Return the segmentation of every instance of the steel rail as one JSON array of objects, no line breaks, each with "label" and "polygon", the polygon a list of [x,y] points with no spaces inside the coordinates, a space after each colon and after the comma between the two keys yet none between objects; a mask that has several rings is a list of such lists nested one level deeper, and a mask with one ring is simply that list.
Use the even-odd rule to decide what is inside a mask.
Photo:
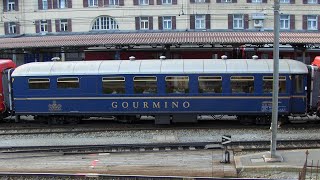
[{"label": "steel rail", "polygon": [[[63,146],[20,146],[4,147],[0,147],[0,153],[27,153],[50,152],[57,152],[65,154],[79,154],[102,153],[116,153],[123,152],[127,153],[132,152],[151,152],[160,151],[187,150],[195,150],[218,149],[222,149],[225,147],[219,142],[189,142],[185,143],[160,143],[138,144],[117,144],[95,145],[85,145]],[[278,140],[278,149],[286,150],[291,149],[303,149],[320,148],[320,139],[315,139],[313,140],[307,139],[303,140]],[[268,150],[270,147],[270,141],[238,141],[228,144],[227,147],[228,149],[236,151],[247,151]]]}]

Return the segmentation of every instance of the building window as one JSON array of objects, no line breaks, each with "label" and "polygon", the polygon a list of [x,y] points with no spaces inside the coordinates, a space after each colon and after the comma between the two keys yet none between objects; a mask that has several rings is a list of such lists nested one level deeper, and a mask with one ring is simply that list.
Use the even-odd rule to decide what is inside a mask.
[{"label": "building window", "polygon": [[111,30],[118,29],[118,26],[116,22],[113,18],[105,16],[100,16],[102,17],[98,17],[94,22],[93,27],[92,25],[92,30]]},{"label": "building window", "polygon": [[280,4],[281,3],[287,4],[290,3],[290,0],[280,0]]},{"label": "building window", "polygon": [[317,4],[318,2],[317,1],[319,0],[308,0],[308,4]]},{"label": "building window", "polygon": [[205,15],[195,15],[195,29],[205,29]]},{"label": "building window", "polygon": [[149,18],[147,17],[140,17],[140,29],[143,29],[141,30],[145,29],[149,29]]},{"label": "building window", "polygon": [[94,7],[98,6],[98,0],[89,0],[89,4],[88,2],[89,7]]},{"label": "building window", "polygon": [[290,27],[290,23],[289,25],[290,21],[290,16],[288,15],[280,15],[280,29],[289,29]]},{"label": "building window", "polygon": [[149,0],[139,0],[139,5],[149,5]]},{"label": "building window", "polygon": [[119,0],[109,0],[109,5],[112,6],[118,6],[119,4]]},{"label": "building window", "polygon": [[48,32],[48,24],[47,20],[41,20],[40,23],[40,32]]},{"label": "building window", "polygon": [[170,16],[164,16],[163,19],[163,29],[167,30],[171,30],[172,28],[172,17]]},{"label": "building window", "polygon": [[262,0],[252,0],[252,3],[262,3]]},{"label": "building window", "polygon": [[307,29],[310,30],[315,30],[319,29],[316,27],[318,26],[317,23],[317,16],[315,15],[309,15],[307,18]]},{"label": "building window", "polygon": [[232,0],[221,0],[222,3],[232,3]]},{"label": "building window", "polygon": [[42,9],[46,10],[47,8],[48,10],[48,0],[42,0]]},{"label": "building window", "polygon": [[162,4],[172,4],[172,0],[162,0]]},{"label": "building window", "polygon": [[15,9],[15,0],[10,0],[6,1],[8,2],[7,6],[7,10],[10,11],[14,11]]},{"label": "building window", "polygon": [[244,17],[243,15],[235,14],[237,15],[233,15],[233,29],[244,29]]},{"label": "building window", "polygon": [[60,29],[61,33],[63,31],[68,31],[68,20],[66,19],[61,19],[60,22]]},{"label": "building window", "polygon": [[67,8],[67,0],[59,0],[57,1],[58,3],[58,8]]},{"label": "building window", "polygon": [[205,3],[205,0],[195,0],[195,3]]},{"label": "building window", "polygon": [[8,33],[11,34],[16,34],[16,23],[14,22],[10,22],[8,25]]}]

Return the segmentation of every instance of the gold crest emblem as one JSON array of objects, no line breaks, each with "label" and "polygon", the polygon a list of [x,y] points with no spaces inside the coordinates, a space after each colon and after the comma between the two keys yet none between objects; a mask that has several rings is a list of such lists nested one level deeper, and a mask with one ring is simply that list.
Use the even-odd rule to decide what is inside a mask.
[{"label": "gold crest emblem", "polygon": [[62,109],[62,105],[57,103],[55,102],[57,101],[53,101],[51,105],[50,103],[48,106],[48,110],[51,111],[61,111]]}]

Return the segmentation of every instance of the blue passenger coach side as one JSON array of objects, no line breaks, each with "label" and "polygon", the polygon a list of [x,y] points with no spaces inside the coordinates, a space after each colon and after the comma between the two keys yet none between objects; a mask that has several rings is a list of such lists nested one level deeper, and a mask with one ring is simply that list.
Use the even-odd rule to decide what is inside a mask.
[{"label": "blue passenger coach side", "polygon": [[[169,60],[101,61],[95,61],[85,62],[81,61],[69,62],[42,62],[25,64],[17,68],[12,75],[14,79],[13,84],[15,111],[16,115],[33,115],[39,117],[64,119],[68,120],[77,117],[104,116],[111,115],[121,119],[130,118],[134,119],[142,115],[148,115],[155,116],[156,123],[161,124],[170,123],[170,118],[173,122],[188,121],[195,122],[197,115],[213,115],[217,114],[228,115],[237,115],[240,120],[251,121],[268,117],[271,113],[272,89],[272,71],[273,61],[261,59],[257,60],[240,59],[220,60],[205,59],[185,60]],[[306,85],[306,76],[308,72],[306,65],[300,62],[292,60],[281,60],[279,82],[279,115],[286,116],[293,113],[305,113],[306,105],[306,93],[303,89]]]}]

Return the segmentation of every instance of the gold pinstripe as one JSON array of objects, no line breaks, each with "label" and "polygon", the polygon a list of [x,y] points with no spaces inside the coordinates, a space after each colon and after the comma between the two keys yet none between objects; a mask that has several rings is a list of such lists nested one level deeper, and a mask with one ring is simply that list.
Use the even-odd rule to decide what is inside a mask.
[{"label": "gold pinstripe", "polygon": [[[120,100],[141,99],[272,99],[272,96],[201,96],[197,97],[197,96],[192,97],[180,96],[176,96],[156,97],[118,97],[115,96],[111,97],[44,97],[24,98],[15,98],[13,99],[18,101],[21,100],[115,100],[113,99]],[[280,99],[301,98],[305,98],[307,97],[302,95],[300,96],[282,96],[278,98]]]}]

